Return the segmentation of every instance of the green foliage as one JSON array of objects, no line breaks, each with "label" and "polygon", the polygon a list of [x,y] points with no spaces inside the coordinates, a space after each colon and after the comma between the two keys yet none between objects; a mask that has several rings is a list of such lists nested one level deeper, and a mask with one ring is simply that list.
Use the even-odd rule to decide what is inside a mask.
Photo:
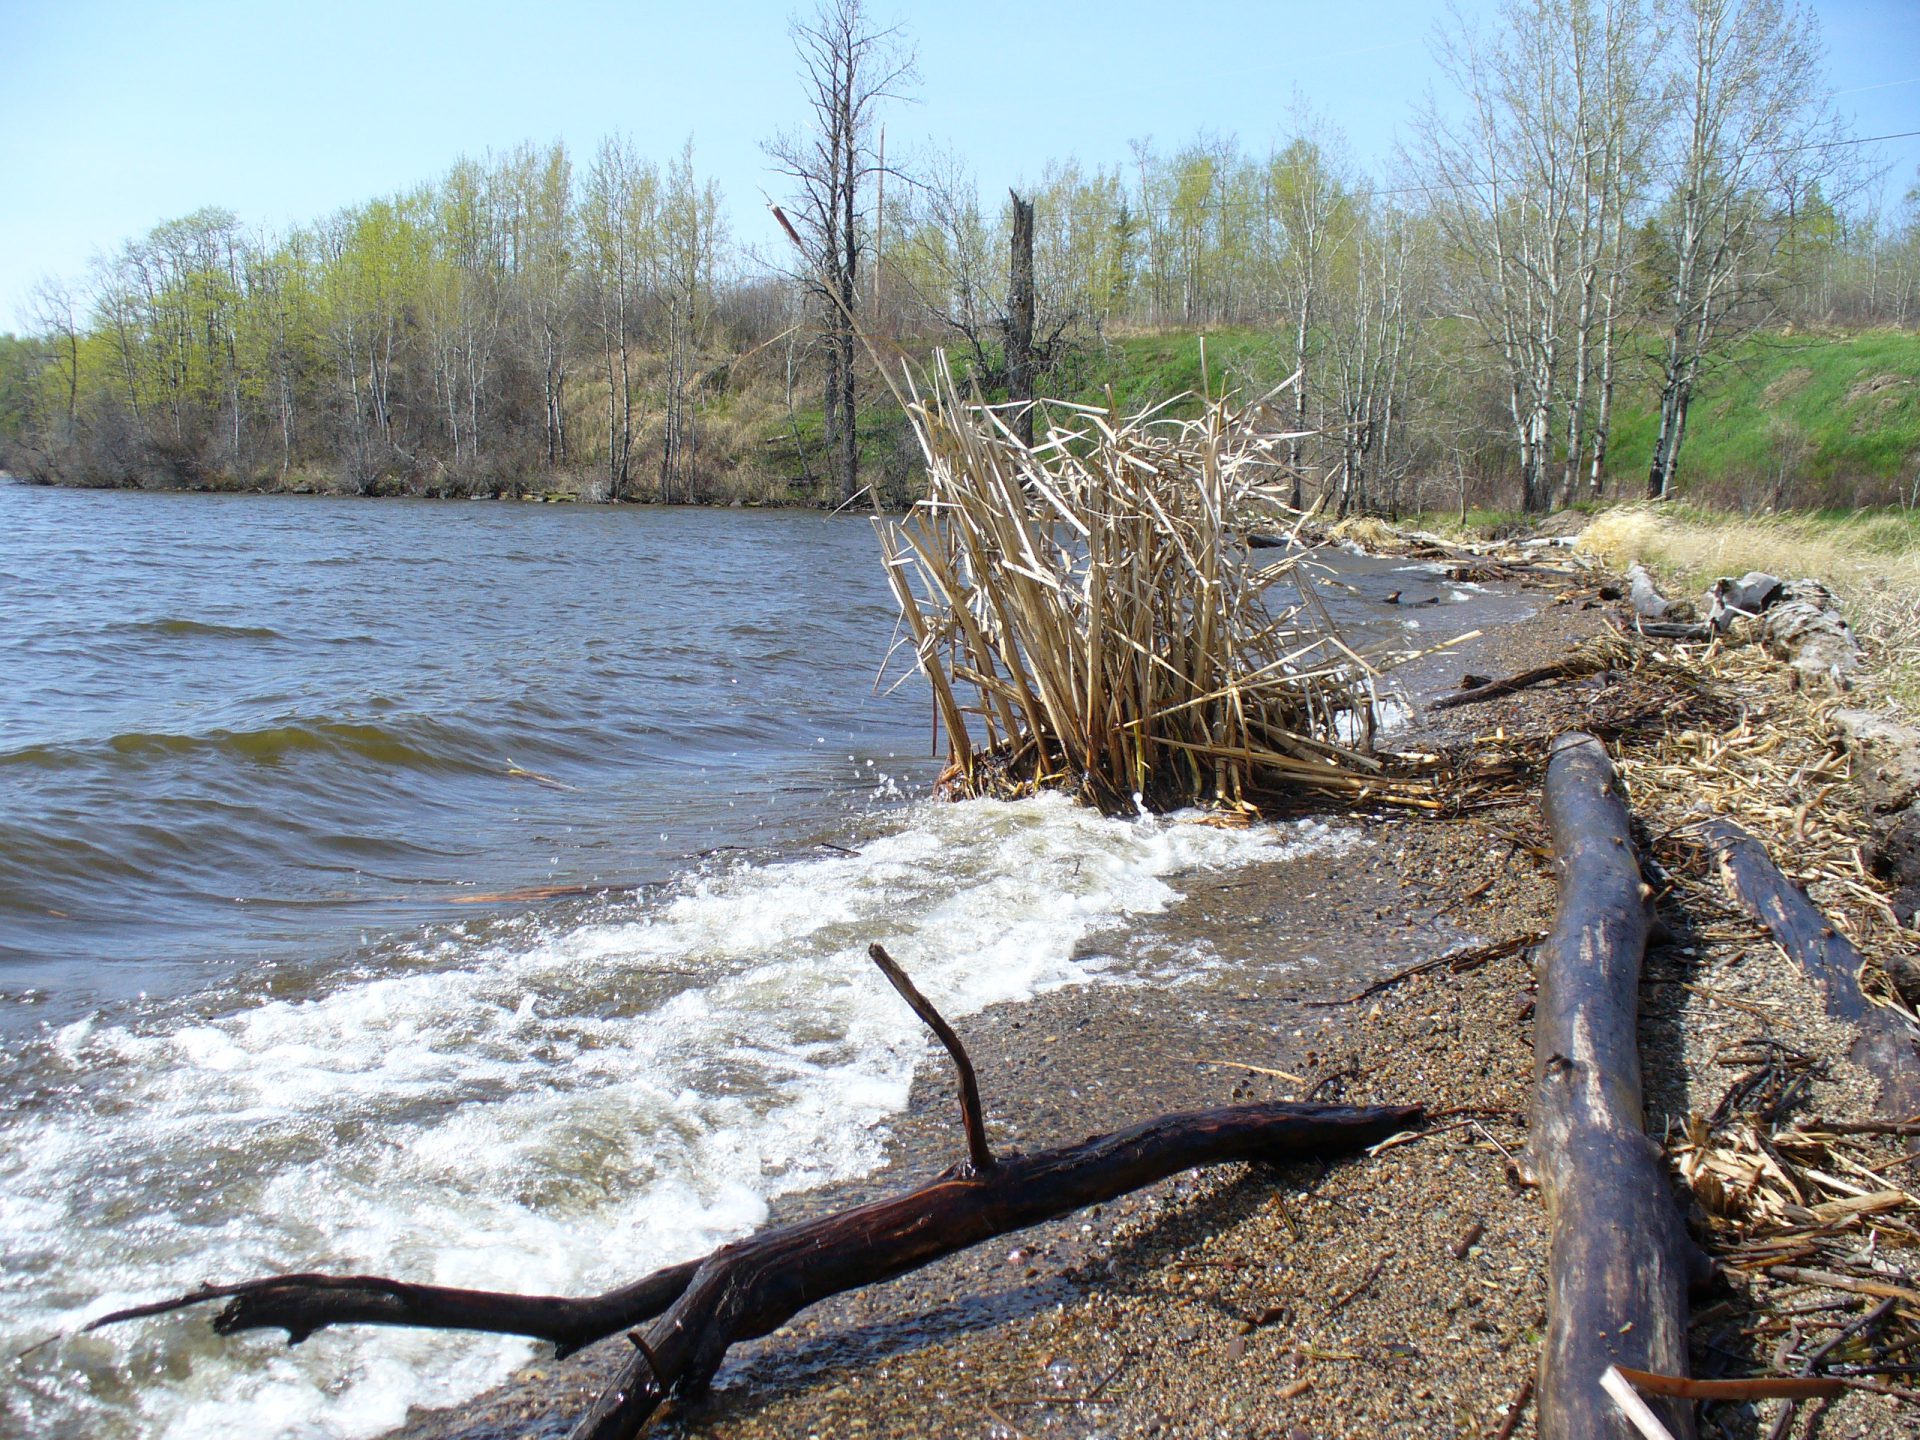
[{"label": "green foliage", "polygon": [[0,334],[0,457],[20,445],[27,437],[29,423],[34,409],[33,400],[41,366],[39,348],[33,341],[8,333]]},{"label": "green foliage", "polygon": [[[610,499],[779,497],[825,505],[819,297],[792,278],[742,272],[729,255],[719,193],[694,175],[691,152],[658,166],[616,137],[580,171],[559,144],[460,160],[434,181],[274,236],[251,233],[230,213],[208,208],[155,227],[104,262],[80,303],[54,288],[38,298],[34,336],[0,346],[0,432],[59,477],[91,483],[329,486],[380,493],[510,494],[565,486]],[[1124,166],[1048,163],[1034,185],[1037,334],[1048,363],[1042,393],[1134,411],[1207,388],[1258,395],[1305,368],[1302,461],[1337,505],[1451,508],[1457,496],[1498,506],[1513,478],[1513,420],[1495,344],[1475,317],[1474,257],[1429,201],[1387,199],[1309,116],[1282,146],[1258,156],[1209,134],[1162,153],[1142,143]],[[1741,508],[1904,499],[1918,505],[1920,338],[1890,329],[1844,337],[1761,335],[1713,355],[1690,410],[1679,485]],[[1008,221],[952,160],[911,187],[888,185],[884,233],[863,234],[862,321],[883,353],[949,349],[957,376],[1001,400]],[[1777,223],[1782,291],[1836,305],[1874,262],[1868,294],[1911,297],[1920,267],[1920,215],[1877,229],[1837,213],[1814,187]],[[1657,423],[1644,368],[1674,262],[1671,200],[1651,193],[1631,218],[1609,470],[1614,493],[1639,493]],[[918,461],[904,418],[861,360],[860,464],[891,498],[911,493]],[[1566,364],[1552,388],[1549,452],[1565,445],[1573,388]],[[1597,408],[1592,356],[1585,413]]]}]

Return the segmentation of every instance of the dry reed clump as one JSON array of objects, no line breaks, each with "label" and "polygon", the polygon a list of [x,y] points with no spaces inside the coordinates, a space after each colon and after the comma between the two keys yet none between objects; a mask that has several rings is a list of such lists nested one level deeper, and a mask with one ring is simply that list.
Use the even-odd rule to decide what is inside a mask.
[{"label": "dry reed clump", "polygon": [[[950,788],[964,794],[1014,795],[1043,787],[1067,788],[1112,814],[1201,803],[1244,809],[1274,791],[1304,788],[1352,797],[1431,804],[1371,753],[1374,669],[1341,641],[1315,592],[1307,550],[1247,549],[1245,530],[1294,527],[1298,519],[1277,497],[1287,433],[1273,421],[1272,395],[1248,405],[1210,399],[1197,420],[1166,419],[1163,406],[1124,419],[1117,409],[1050,404],[1046,437],[1028,447],[995,408],[964,400],[942,360],[927,395],[908,402],[928,467],[928,495],[900,523],[877,519],[893,587],[948,741]],[[1270,612],[1268,594],[1284,583],[1287,604]]]}]

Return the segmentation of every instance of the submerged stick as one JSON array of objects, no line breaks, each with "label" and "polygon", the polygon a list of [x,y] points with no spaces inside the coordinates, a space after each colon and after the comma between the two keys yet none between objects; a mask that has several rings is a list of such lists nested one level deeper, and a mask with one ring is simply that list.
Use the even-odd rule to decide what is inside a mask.
[{"label": "submerged stick", "polygon": [[1850,1057],[1879,1084],[1882,1108],[1899,1119],[1920,1119],[1920,1056],[1912,1027],[1892,1011],[1869,1000],[1858,982],[1865,957],[1782,872],[1758,840],[1732,821],[1717,818],[1706,825],[1703,834],[1714,855],[1726,890],[1769,932],[1779,947],[1807,973],[1821,992],[1828,1016],[1851,1027],[1857,1034]]},{"label": "submerged stick", "polygon": [[[1692,1255],[1656,1148],[1644,1132],[1637,1027],[1638,985],[1651,916],[1613,766],[1599,740],[1576,732],[1554,742],[1542,802],[1559,874],[1559,902],[1554,926],[1542,948],[1535,1025],[1530,1157],[1544,1193],[1550,1224],[1548,1327],[1542,1351],[1538,1414],[1542,1440],[1622,1440],[1635,1434],[1600,1388],[1612,1365],[1682,1376],[1687,1366],[1687,1282]],[[1687,1408],[1665,1401],[1656,1407],[1675,1436],[1694,1433]]]}]

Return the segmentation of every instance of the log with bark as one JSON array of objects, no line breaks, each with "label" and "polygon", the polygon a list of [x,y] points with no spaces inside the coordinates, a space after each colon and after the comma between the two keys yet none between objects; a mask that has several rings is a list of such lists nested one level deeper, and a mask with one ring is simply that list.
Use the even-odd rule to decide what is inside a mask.
[{"label": "log with bark", "polygon": [[1847,691],[1851,685],[1851,676],[1861,665],[1861,651],[1831,591],[1817,580],[1801,579],[1785,585],[1760,622],[1762,643],[1768,654],[1789,664],[1796,685]]},{"label": "log with bark", "polygon": [[284,1328],[292,1344],[327,1326],[354,1322],[518,1334],[551,1342],[562,1355],[626,1329],[635,1353],[570,1433],[574,1440],[623,1440],[641,1433],[664,1400],[702,1393],[733,1343],[772,1333],[801,1310],[832,1295],[896,1277],[979,1243],[1120,1196],[1191,1168],[1237,1161],[1275,1161],[1354,1152],[1420,1120],[1420,1107],[1263,1103],[1167,1115],[1074,1145],[1027,1155],[995,1156],[988,1145],[973,1068],[960,1039],[878,944],[869,951],[887,979],[942,1042],[957,1070],[968,1158],[914,1191],[743,1238],[697,1260],[666,1268],[632,1285],[594,1297],[527,1296],[411,1284],[380,1277],[294,1274],[199,1290],[99,1318],[88,1329],[225,1299],[213,1327],[222,1334],[262,1328]]},{"label": "log with bark", "polygon": [[1758,840],[1732,820],[1716,819],[1707,823],[1703,832],[1728,892],[1768,931],[1782,950],[1805,970],[1821,992],[1827,1015],[1851,1028],[1857,1036],[1850,1049],[1851,1059],[1875,1079],[1881,1091],[1881,1111],[1900,1118],[1920,1117],[1920,1055],[1913,1026],[1890,1008],[1873,1003],[1861,988],[1859,976],[1865,961],[1861,953],[1778,867]]},{"label": "log with bark", "polygon": [[[1542,801],[1558,872],[1559,902],[1554,925],[1540,953],[1529,1161],[1544,1193],[1550,1226],[1548,1325],[1540,1363],[1539,1434],[1547,1440],[1626,1440],[1636,1434],[1600,1386],[1611,1365],[1684,1376],[1687,1362],[1687,1288],[1698,1259],[1685,1233],[1656,1147],[1644,1132],[1637,1024],[1639,973],[1650,929],[1649,892],[1639,872],[1614,768],[1599,740],[1576,732],[1554,742]],[[1692,1434],[1690,1412],[1667,1400],[1665,1421],[1677,1436]]]}]

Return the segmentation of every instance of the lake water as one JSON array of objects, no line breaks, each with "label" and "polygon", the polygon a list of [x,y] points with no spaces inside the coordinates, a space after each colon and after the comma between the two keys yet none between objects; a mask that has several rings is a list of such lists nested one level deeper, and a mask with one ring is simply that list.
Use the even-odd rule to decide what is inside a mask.
[{"label": "lake water", "polygon": [[[1108,821],[1058,802],[934,804],[925,688],[875,689],[895,622],[868,522],[789,513],[73,492],[0,483],[0,1341],[9,1354],[115,1307],[274,1270],[370,1271],[445,1284],[570,1293],[608,1287],[752,1228],[773,1196],[871,1170],[928,1041],[864,958],[882,940],[950,1016],[1064,984],[1178,984],[1179,974],[1142,974],[1116,941],[1129,917],[1178,904],[1180,875],[1352,841],[1318,824],[1231,832],[1172,820]],[[365,1329],[324,1333],[292,1351],[268,1335],[221,1342],[191,1315],[49,1344],[15,1365],[0,1405],[0,1434],[364,1436],[485,1387],[533,1353],[524,1343]],[[1354,559],[1335,606],[1361,630],[1404,635],[1413,618],[1376,601],[1413,577],[1446,600],[1471,597],[1405,565]]]}]

